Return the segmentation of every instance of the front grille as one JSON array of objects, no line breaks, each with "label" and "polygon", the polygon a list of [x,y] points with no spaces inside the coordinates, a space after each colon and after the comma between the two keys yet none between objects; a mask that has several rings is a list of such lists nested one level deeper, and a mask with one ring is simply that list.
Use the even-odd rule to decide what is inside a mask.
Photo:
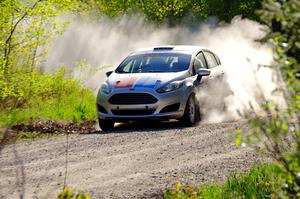
[{"label": "front grille", "polygon": [[155,97],[150,94],[144,93],[120,93],[112,96],[109,100],[109,101],[111,104],[126,105],[145,104],[153,104],[157,102],[158,101]]},{"label": "front grille", "polygon": [[139,110],[112,110],[112,113],[115,115],[133,115],[131,116],[136,115],[150,115],[154,113],[155,111],[155,109],[141,109],[143,110],[137,109]]}]

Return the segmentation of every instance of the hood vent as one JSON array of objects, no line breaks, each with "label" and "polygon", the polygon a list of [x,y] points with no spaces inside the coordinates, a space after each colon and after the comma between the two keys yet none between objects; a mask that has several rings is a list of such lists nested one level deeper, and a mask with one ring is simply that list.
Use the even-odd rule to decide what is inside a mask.
[{"label": "hood vent", "polygon": [[175,48],[171,47],[158,47],[154,48],[154,51],[161,51],[168,50],[172,50]]}]

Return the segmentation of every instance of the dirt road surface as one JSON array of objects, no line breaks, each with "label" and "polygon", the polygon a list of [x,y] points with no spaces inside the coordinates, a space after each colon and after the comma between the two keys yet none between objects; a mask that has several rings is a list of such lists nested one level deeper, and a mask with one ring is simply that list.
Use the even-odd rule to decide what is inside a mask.
[{"label": "dirt road surface", "polygon": [[[239,172],[248,170],[258,158],[253,149],[246,147],[239,148],[235,146],[229,135],[237,128],[243,126],[244,122],[238,122],[214,124],[201,124],[196,127],[184,128],[173,122],[163,123],[149,123],[143,124],[133,124],[121,125],[112,133],[97,132],[89,134],[69,135],[69,146],[67,174],[67,186],[87,192],[93,198],[157,198],[165,188],[172,186],[177,181],[193,184],[206,183],[220,183],[225,181],[227,176],[234,172]],[[66,136],[21,143],[7,146],[0,152],[0,198],[55,198],[64,185],[66,158]]]}]

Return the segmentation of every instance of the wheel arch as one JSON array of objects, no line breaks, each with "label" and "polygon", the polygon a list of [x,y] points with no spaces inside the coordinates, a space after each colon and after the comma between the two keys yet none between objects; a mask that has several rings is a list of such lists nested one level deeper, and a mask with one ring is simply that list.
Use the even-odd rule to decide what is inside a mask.
[{"label": "wheel arch", "polygon": [[189,85],[186,90],[185,94],[184,103],[184,108],[183,106],[184,110],[185,110],[188,100],[190,97],[191,96],[193,95],[194,96],[197,103],[198,103],[198,100],[196,96],[196,90],[194,86],[193,85]]}]

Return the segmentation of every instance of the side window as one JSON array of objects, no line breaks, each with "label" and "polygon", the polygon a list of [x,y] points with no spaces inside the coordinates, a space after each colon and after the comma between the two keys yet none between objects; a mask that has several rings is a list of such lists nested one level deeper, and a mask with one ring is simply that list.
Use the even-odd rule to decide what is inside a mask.
[{"label": "side window", "polygon": [[202,52],[200,52],[200,53],[196,55],[195,59],[194,60],[193,71],[194,75],[197,69],[198,70],[200,68],[207,68],[206,62],[204,56]]},{"label": "side window", "polygon": [[221,62],[219,58],[215,53],[214,56],[218,63],[218,65],[221,65]]},{"label": "side window", "polygon": [[132,60],[126,64],[123,68],[123,71],[129,73],[131,69],[133,62],[133,60]]},{"label": "side window", "polygon": [[218,63],[215,57],[212,53],[208,52],[204,52],[207,63],[208,64],[208,68],[212,68],[218,65]]}]

